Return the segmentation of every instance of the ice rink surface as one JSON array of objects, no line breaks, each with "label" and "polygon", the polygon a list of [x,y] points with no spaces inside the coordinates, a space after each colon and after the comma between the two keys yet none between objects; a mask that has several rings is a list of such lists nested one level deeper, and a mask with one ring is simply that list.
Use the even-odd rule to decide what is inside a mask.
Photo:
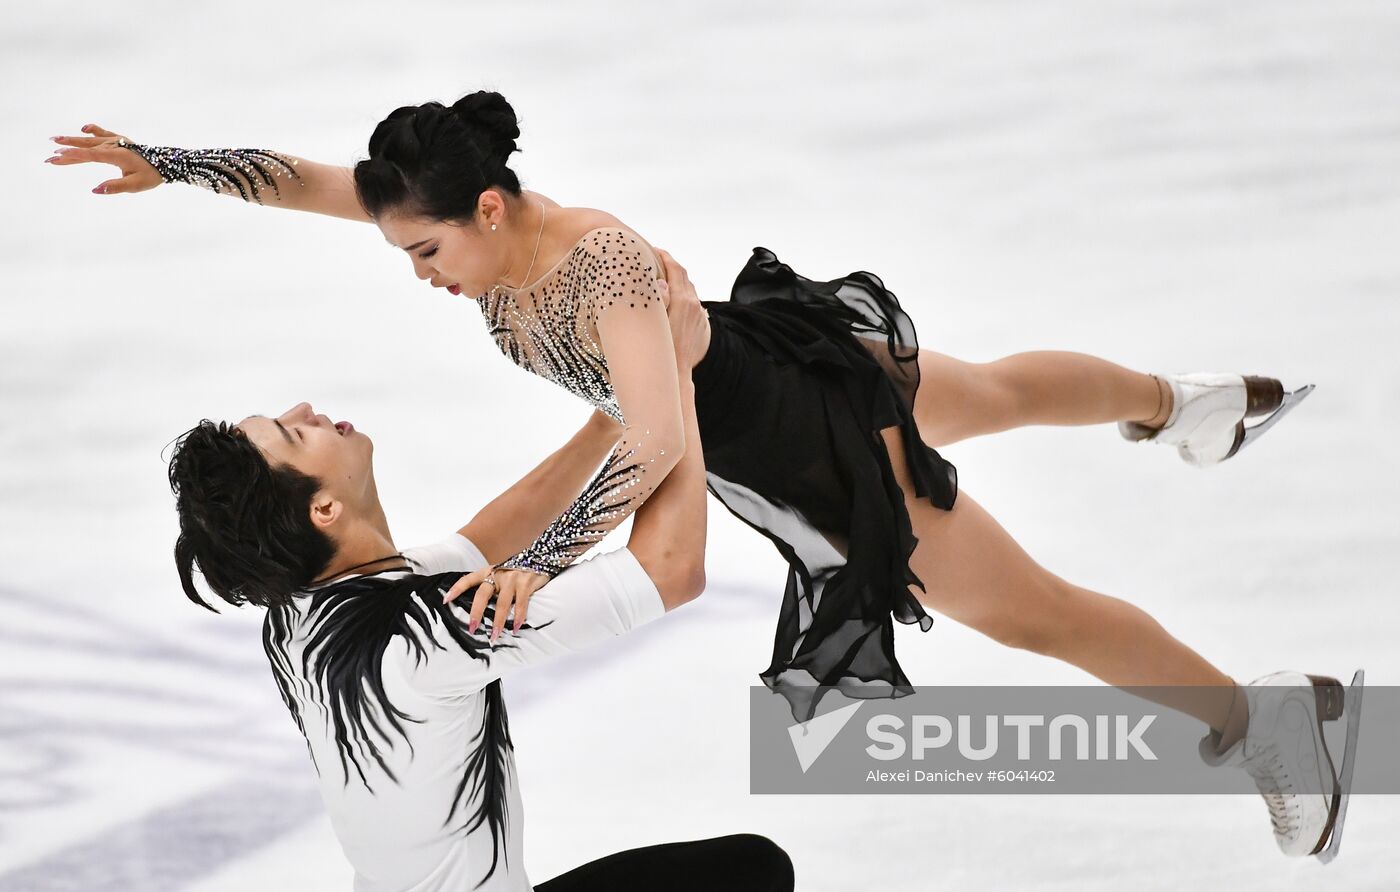
[{"label": "ice rink surface", "polygon": [[[722,298],[755,244],[819,280],[863,268],[878,273],[911,311],[923,346],[975,362],[1036,348],[1085,351],[1143,371],[1261,373],[1318,389],[1287,421],[1227,465],[1198,471],[1164,448],[1125,443],[1111,426],[1023,429],[945,447],[968,491],[1043,565],[1077,584],[1140,604],[1169,630],[1241,682],[1283,668],[1396,684],[1400,477],[1393,471],[1400,386],[1400,9],[1384,2],[750,3],[360,3],[219,6],[137,3],[9,6],[0,33],[6,181],[0,343],[0,890],[348,890],[351,876],[316,794],[312,767],[261,652],[257,609],[210,614],[184,600],[173,569],[174,513],[164,474],[169,442],[200,419],[280,412],[302,399],[374,437],[379,488],[400,546],[443,537],[564,441],[589,414],[586,404],[508,364],[489,341],[474,303],[430,289],[373,226],[264,208],[176,184],[133,197],[90,194],[113,168],[45,166],[50,137],[94,122],[147,144],[263,147],[346,166],[363,157],[371,128],[394,107],[499,88],[522,116],[521,179],[562,204],[605,208],[686,265],[705,298]],[[768,834],[793,855],[800,890],[1232,888],[1239,889],[1393,889],[1400,813],[1395,796],[1354,797],[1341,857],[1329,867],[1279,854],[1257,796],[749,796],[746,693],[768,661],[785,568],[774,550],[711,500],[708,594],[620,643],[507,686],[527,817],[528,870],[536,882],[623,847],[746,831]],[[937,618],[931,631],[897,630],[902,663],[917,684],[1090,684],[1091,676]]]}]

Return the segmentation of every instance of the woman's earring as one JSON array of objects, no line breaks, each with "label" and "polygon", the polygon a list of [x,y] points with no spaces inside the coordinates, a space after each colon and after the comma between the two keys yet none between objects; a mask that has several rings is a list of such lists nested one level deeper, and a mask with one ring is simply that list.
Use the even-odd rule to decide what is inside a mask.
[{"label": "woman's earring", "polygon": [[497,224],[493,223],[491,225],[491,230],[494,232],[497,228]]}]

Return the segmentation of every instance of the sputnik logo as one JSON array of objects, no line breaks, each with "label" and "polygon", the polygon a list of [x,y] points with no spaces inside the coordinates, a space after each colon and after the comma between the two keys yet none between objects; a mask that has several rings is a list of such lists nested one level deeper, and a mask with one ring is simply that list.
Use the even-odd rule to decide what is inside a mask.
[{"label": "sputnik logo", "polygon": [[802,771],[805,774],[818,757],[824,752],[861,706],[862,700],[816,717],[804,723],[794,724],[787,729]]}]

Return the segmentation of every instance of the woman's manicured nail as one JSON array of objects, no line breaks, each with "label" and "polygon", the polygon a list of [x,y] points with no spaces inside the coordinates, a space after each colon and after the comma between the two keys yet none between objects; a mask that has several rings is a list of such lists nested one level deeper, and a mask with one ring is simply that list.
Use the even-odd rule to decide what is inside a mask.
[{"label": "woman's manicured nail", "polygon": [[93,193],[101,194],[105,194],[106,190],[105,186],[99,185],[92,190]]}]

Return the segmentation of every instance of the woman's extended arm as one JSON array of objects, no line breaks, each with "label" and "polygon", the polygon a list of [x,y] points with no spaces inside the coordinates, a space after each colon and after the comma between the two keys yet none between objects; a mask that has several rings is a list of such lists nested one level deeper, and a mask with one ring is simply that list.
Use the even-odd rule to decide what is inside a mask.
[{"label": "woman's extended arm", "polygon": [[371,222],[356,197],[352,169],[315,162],[288,154],[262,149],[186,149],[142,144],[92,124],[82,128],[90,137],[61,136],[54,140],[67,148],[59,149],[51,163],[64,165],[87,162],[109,163],[121,169],[123,176],[100,184],[94,191],[103,194],[144,191],[166,182],[181,182],[266,205],[310,212],[364,222]]},{"label": "woman's extended arm", "polygon": [[516,483],[481,509],[459,532],[477,546],[489,563],[495,564],[525,548],[538,537],[543,529],[566,509],[574,497],[584,486],[617,441],[622,426],[601,410],[594,410],[588,421],[565,445],[552,454]]}]

